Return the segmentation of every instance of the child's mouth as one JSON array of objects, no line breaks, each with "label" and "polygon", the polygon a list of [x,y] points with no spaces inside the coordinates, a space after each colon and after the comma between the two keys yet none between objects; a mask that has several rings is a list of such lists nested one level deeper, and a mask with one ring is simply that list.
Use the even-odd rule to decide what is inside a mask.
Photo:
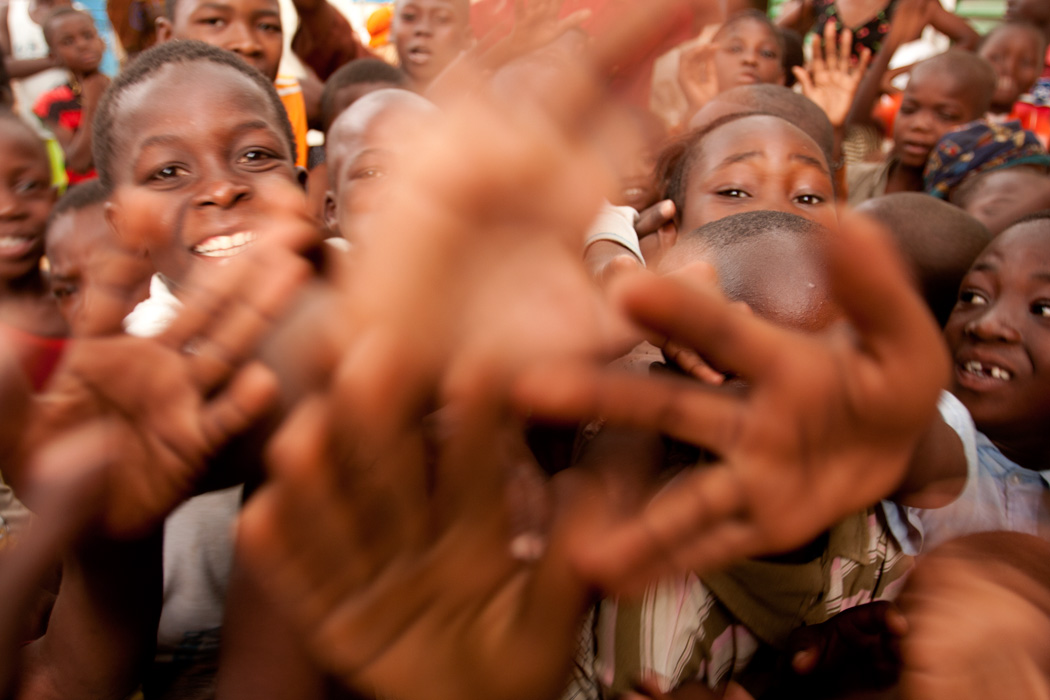
[{"label": "child's mouth", "polygon": [[220,258],[230,257],[238,254],[254,243],[257,238],[257,234],[250,231],[223,235],[218,235],[210,237],[192,247],[192,253],[205,257]]},{"label": "child's mouth", "polygon": [[37,239],[32,236],[0,236],[0,256],[7,257],[19,257],[24,255],[32,249]]},{"label": "child's mouth", "polygon": [[1000,366],[973,360],[963,362],[959,369],[959,373],[963,379],[971,379],[981,383],[994,382],[1004,382],[1009,381],[1013,378],[1013,374],[1008,370]]},{"label": "child's mouth", "polygon": [[408,60],[417,65],[422,65],[430,61],[431,55],[430,50],[424,47],[414,47],[409,49],[408,54]]}]

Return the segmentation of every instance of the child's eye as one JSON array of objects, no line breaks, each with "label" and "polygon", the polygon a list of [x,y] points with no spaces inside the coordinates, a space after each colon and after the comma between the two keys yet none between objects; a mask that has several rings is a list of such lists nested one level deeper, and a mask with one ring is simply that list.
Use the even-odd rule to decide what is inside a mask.
[{"label": "child's eye", "polygon": [[260,163],[267,162],[274,159],[274,155],[268,151],[260,149],[252,149],[243,153],[239,160],[241,163]]},{"label": "child's eye", "polygon": [[216,28],[221,28],[226,26],[226,22],[224,18],[220,17],[207,17],[199,19],[199,22]]},{"label": "child's eye", "polygon": [[75,285],[54,286],[51,291],[54,298],[58,300],[66,299],[76,293],[77,289]]},{"label": "child's eye", "polygon": [[385,171],[377,167],[367,167],[354,172],[351,178],[355,180],[364,179],[372,179],[381,178],[386,175]]},{"label": "child's eye", "polygon": [[435,19],[438,23],[445,24],[452,22],[453,18],[452,13],[445,11],[447,12],[439,12],[434,15]]},{"label": "child's eye", "polygon": [[796,197],[795,202],[800,204],[811,205],[817,205],[822,204],[826,201],[822,196],[814,194],[804,194]]},{"label": "child's eye", "polygon": [[961,121],[962,117],[958,113],[942,111],[938,113],[938,117],[943,121],[950,122],[954,122]]},{"label": "child's eye", "polygon": [[960,291],[959,298],[959,302],[974,305],[987,305],[988,299],[982,294],[976,291],[964,289]]},{"label": "child's eye", "polygon": [[748,198],[752,196],[749,193],[741,189],[735,188],[727,188],[719,191],[716,194],[720,196],[736,198]]},{"label": "child's eye", "polygon": [[154,181],[166,181],[175,179],[187,174],[186,168],[176,165],[167,165],[156,170],[150,175],[149,180]]},{"label": "child's eye", "polygon": [[1045,318],[1050,318],[1050,301],[1037,301],[1031,305],[1030,309],[1033,314]]},{"label": "child's eye", "polygon": [[259,24],[259,29],[265,32],[277,34],[282,33],[282,26],[273,22],[265,22]]},{"label": "child's eye", "polygon": [[767,49],[762,51],[762,56],[767,59],[774,60],[779,60],[779,55],[774,51]]},{"label": "child's eye", "polygon": [[15,189],[16,192],[22,194],[26,194],[43,189],[44,183],[38,180],[25,180],[17,183]]}]

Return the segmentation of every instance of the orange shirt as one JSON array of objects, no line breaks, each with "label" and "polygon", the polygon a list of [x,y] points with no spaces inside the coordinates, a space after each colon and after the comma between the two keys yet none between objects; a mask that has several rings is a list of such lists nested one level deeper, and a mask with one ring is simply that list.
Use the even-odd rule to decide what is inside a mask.
[{"label": "orange shirt", "polygon": [[304,97],[299,81],[294,77],[280,74],[275,81],[274,86],[280,97],[288,117],[296,142],[296,165],[305,168],[307,164],[307,135],[308,127]]}]

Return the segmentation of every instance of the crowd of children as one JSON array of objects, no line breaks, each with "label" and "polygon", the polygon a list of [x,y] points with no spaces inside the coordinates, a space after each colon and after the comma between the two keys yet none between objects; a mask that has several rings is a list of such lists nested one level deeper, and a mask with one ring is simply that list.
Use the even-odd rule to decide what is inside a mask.
[{"label": "crowd of children", "polygon": [[[595,700],[633,694],[651,700],[726,698],[1046,698],[1050,688],[1050,441],[1043,427],[1050,408],[1050,130],[1040,83],[1050,71],[1046,3],[1009,0],[1007,17],[983,37],[935,0],[836,0],[793,3],[775,23],[758,2],[525,0],[506,12],[484,0],[395,0],[389,29],[399,66],[372,55],[327,0],[299,0],[294,49],[307,68],[303,81],[280,74],[284,29],[277,0],[169,0],[147,47],[111,78],[99,72],[103,44],[88,13],[66,3],[12,0],[0,8],[5,80],[50,76],[26,111],[24,84],[0,108],[0,694],[13,698],[394,698],[398,700]],[[891,57],[929,25],[948,33],[955,46],[911,67],[895,114],[878,116]],[[32,22],[49,53],[24,56],[15,27]],[[308,126],[324,132],[324,152],[307,153]],[[812,32],[802,64],[794,31]],[[496,25],[475,37],[472,16]],[[877,149],[857,146],[878,132]]]}]

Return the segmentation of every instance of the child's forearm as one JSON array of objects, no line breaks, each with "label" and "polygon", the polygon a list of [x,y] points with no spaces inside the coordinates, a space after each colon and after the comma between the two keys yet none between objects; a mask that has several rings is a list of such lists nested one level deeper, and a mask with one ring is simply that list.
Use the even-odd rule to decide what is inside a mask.
[{"label": "child's forearm", "polygon": [[22,656],[22,679],[17,698],[98,699],[126,697],[139,685],[146,667],[153,657],[161,603],[162,577],[161,556],[162,533],[158,532],[142,540],[123,542],[98,539],[82,545],[64,561],[62,584],[45,635],[24,648]]}]

